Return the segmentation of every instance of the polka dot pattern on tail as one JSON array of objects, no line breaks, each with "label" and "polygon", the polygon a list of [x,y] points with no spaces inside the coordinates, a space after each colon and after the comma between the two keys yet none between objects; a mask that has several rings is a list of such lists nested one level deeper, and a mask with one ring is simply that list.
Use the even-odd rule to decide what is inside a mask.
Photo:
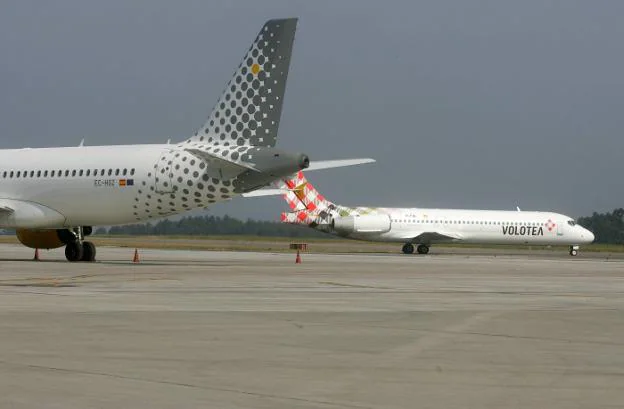
[{"label": "polka dot pattern on tail", "polygon": [[297,20],[293,18],[287,19],[270,20],[262,28],[217,102],[209,118],[193,137],[183,143],[185,147],[195,147],[201,144],[228,146],[275,146],[277,137]]}]

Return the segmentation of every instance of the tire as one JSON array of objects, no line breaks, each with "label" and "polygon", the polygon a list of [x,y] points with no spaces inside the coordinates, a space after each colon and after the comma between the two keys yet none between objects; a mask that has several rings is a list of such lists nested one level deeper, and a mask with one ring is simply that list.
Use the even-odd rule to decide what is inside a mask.
[{"label": "tire", "polygon": [[65,255],[67,260],[71,262],[76,262],[82,260],[84,252],[84,248],[81,242],[74,242],[68,243],[65,249]]},{"label": "tire", "polygon": [[419,254],[428,254],[429,250],[429,247],[425,245],[419,245],[417,248],[418,255]]},{"label": "tire", "polygon": [[402,251],[405,254],[413,254],[414,252],[414,248],[413,244],[409,243],[407,243],[403,246]]},{"label": "tire", "polygon": [[90,242],[83,242],[83,255],[81,259],[81,261],[89,262],[93,262],[95,261],[96,253],[96,248],[94,244]]},{"label": "tire", "polygon": [[578,254],[578,250],[573,250],[575,249],[571,250],[570,250],[569,254],[571,255],[569,256],[577,256]]}]

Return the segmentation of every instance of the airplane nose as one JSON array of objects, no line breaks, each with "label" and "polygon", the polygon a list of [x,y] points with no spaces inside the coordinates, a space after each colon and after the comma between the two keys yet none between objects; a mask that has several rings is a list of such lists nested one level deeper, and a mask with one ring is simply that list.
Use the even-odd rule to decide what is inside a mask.
[{"label": "airplane nose", "polygon": [[582,235],[583,238],[587,240],[588,244],[589,243],[593,242],[595,238],[594,234],[590,231],[586,229],[583,229],[584,231]]}]

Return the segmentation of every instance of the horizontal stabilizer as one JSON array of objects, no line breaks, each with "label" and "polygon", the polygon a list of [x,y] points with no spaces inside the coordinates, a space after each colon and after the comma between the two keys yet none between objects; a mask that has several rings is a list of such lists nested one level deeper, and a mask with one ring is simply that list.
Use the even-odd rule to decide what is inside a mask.
[{"label": "horizontal stabilizer", "polygon": [[257,190],[242,194],[243,197],[253,197],[274,196],[286,194],[290,191],[286,189],[260,189],[258,190]]},{"label": "horizontal stabilizer", "polygon": [[375,159],[367,158],[360,158],[356,159],[331,160],[321,161],[311,161],[310,166],[304,171],[320,170],[333,168],[353,166],[362,164],[373,163],[377,161]]},{"label": "horizontal stabilizer", "polygon": [[230,161],[219,157],[206,151],[198,149],[186,149],[186,151],[190,153],[207,164],[205,172],[209,177],[228,180],[235,177],[248,170],[257,170],[252,167],[239,163]]},{"label": "horizontal stabilizer", "polygon": [[[332,160],[311,162],[308,168],[303,171],[307,172],[313,170],[321,170],[342,167],[354,166],[357,165],[371,163],[375,162],[375,160],[370,158],[360,158],[358,159]],[[254,197],[275,196],[287,194],[294,190],[288,188],[282,183],[283,187],[277,188],[266,188],[253,191],[242,194],[243,197]]]}]

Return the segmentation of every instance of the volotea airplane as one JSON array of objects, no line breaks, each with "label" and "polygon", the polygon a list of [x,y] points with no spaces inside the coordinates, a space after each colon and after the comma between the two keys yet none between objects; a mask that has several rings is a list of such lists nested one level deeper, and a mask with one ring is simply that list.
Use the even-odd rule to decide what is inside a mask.
[{"label": "volotea airplane", "polygon": [[170,216],[193,209],[206,207],[256,189],[304,169],[312,170],[366,163],[371,160],[311,162],[306,154],[286,152],[275,148],[297,21],[293,18],[271,20],[265,23],[230,80],[205,124],[187,140],[176,144],[161,144],[89,147],[85,146],[57,148],[0,150],[0,228],[16,229],[18,239],[26,246],[39,249],[65,248],[66,259],[70,261],[95,261],[96,247],[85,239],[97,225],[117,225]]},{"label": "volotea airplane", "polygon": [[353,239],[373,241],[403,243],[402,252],[411,255],[415,250],[420,254],[427,254],[431,245],[437,243],[513,244],[530,245],[568,245],[570,256],[577,256],[580,244],[591,243],[594,239],[593,233],[579,225],[571,218],[562,214],[548,212],[526,211],[465,210],[445,209],[349,207],[335,204],[329,201],[308,182],[303,172],[299,171],[296,176],[275,184],[275,189],[257,190],[248,196],[258,196],[276,194],[283,194],[292,211],[281,214],[281,220],[286,223],[308,226],[332,234]]}]

